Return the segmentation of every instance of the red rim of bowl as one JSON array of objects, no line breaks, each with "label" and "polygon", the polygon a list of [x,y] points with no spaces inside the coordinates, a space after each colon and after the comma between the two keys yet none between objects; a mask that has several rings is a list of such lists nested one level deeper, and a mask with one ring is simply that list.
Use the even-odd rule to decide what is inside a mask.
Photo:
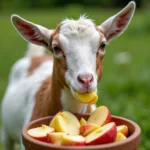
[{"label": "red rim of bowl", "polygon": [[[93,147],[96,148],[108,148],[108,146],[113,148],[114,147],[122,145],[120,146],[122,146],[127,144],[139,137],[141,133],[141,129],[140,129],[139,125],[132,121],[128,119],[121,117],[115,116],[111,116],[114,118],[122,120],[126,122],[128,122],[134,126],[135,128],[135,129],[134,133],[127,138],[128,139],[119,142],[111,143],[104,144],[98,145],[93,145],[83,146],[79,146],[79,148],[85,150],[85,146],[87,150],[93,148]],[[77,146],[61,146],[53,144],[40,141],[37,140],[31,137],[27,134],[27,131],[30,125],[35,124],[35,123],[40,121],[42,120],[49,119],[53,116],[48,116],[50,117],[46,117],[39,119],[36,120],[31,122],[24,127],[22,131],[22,136],[26,139],[28,139],[31,143],[44,146],[45,147],[49,147],[58,148],[66,150],[72,148],[70,149],[76,150],[77,148]]]}]

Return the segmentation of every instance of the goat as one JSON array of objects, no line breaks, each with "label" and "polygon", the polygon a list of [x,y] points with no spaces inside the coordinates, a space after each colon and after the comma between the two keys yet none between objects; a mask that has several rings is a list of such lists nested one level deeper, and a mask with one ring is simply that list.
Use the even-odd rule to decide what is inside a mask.
[{"label": "goat", "polygon": [[66,19],[59,24],[56,29],[48,29],[39,25],[30,22],[14,14],[11,19],[14,26],[23,38],[31,43],[43,46],[52,52],[54,57],[45,55],[43,55],[43,49],[41,53],[37,53],[35,48],[33,52],[28,52],[26,56],[17,62],[13,68],[12,71],[9,84],[2,103],[2,119],[4,138],[4,150],[14,150],[14,143],[21,143],[21,131],[24,126],[31,121],[43,117],[53,115],[60,111],[66,110],[75,113],[91,113],[96,107],[96,105],[90,105],[82,103],[75,96],[75,92],[84,93],[93,91],[97,92],[97,85],[102,75],[103,65],[103,58],[105,54],[105,45],[111,41],[114,38],[120,35],[128,27],[135,10],[135,2],[130,2],[125,8],[115,15],[111,17],[98,26],[96,26],[92,20],[82,15],[78,20]]}]

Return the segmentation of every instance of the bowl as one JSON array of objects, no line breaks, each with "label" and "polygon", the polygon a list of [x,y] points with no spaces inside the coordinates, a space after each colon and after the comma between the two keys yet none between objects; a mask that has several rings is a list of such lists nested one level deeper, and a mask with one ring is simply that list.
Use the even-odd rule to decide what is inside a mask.
[{"label": "bowl", "polygon": [[[131,121],[131,120],[116,116],[112,116],[112,121],[116,123],[116,125],[127,125],[129,130],[129,134],[128,138],[122,141],[113,143],[104,144],[100,145],[84,146],[60,146],[44,142],[39,141],[29,136],[27,132],[29,129],[41,126],[43,124],[49,125],[50,121],[52,120],[53,116],[49,116],[51,117],[45,117],[31,122],[24,127],[22,131],[22,139],[26,150],[137,150],[138,147],[140,143],[140,138],[141,130],[139,126],[135,122]],[[82,117],[86,119],[90,116],[88,115],[86,115],[76,114],[77,118],[79,119]]]}]

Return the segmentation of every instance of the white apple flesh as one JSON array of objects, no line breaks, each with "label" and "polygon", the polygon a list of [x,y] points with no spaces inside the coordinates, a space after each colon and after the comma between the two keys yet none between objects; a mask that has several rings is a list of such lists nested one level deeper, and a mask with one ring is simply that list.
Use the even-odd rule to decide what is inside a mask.
[{"label": "white apple flesh", "polygon": [[51,127],[44,125],[40,126],[42,127],[33,128],[28,130],[28,134],[35,139],[42,141],[48,142],[47,141],[47,135],[50,133],[55,131],[55,129]]},{"label": "white apple flesh", "polygon": [[85,138],[83,136],[79,135],[74,135],[76,136],[70,135],[65,134],[67,133],[61,132],[55,132],[48,134],[48,139],[49,143],[55,144],[57,145],[72,146],[80,146],[85,145]]},{"label": "white apple flesh", "polygon": [[50,126],[54,128],[56,131],[57,132],[64,132],[71,135],[79,135],[80,129],[79,131],[80,125],[80,123],[76,116],[69,112],[65,111],[63,112],[59,112],[59,113],[55,115],[50,124]]},{"label": "white apple flesh", "polygon": [[101,126],[102,126],[110,122],[111,120],[111,114],[109,110],[106,106],[101,106],[99,107],[93,112],[92,113],[88,120],[87,119],[87,124],[95,124]]}]

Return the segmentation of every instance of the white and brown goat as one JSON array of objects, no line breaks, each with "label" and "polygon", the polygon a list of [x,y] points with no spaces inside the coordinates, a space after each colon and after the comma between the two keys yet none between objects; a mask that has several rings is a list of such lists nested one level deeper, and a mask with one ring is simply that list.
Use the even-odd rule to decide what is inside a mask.
[{"label": "white and brown goat", "polygon": [[56,114],[58,111],[65,110],[75,113],[91,113],[96,107],[95,105],[89,106],[80,102],[74,95],[75,91],[82,93],[93,91],[97,92],[97,84],[101,77],[103,65],[102,62],[105,52],[105,45],[124,31],[130,22],[135,10],[135,2],[130,2],[123,10],[108,19],[100,25],[96,26],[91,19],[87,19],[86,17],[82,16],[77,20],[66,19],[59,24],[56,29],[50,30],[46,28],[28,21],[14,14],[11,19],[14,26],[24,39],[34,44],[43,46],[52,52],[54,57],[45,55],[43,54],[43,50],[40,51],[35,48],[29,52],[26,56],[17,62],[12,69],[9,84],[2,103],[2,117],[4,141],[4,150],[14,150],[14,143],[21,142],[21,128],[30,121],[43,117]]}]

